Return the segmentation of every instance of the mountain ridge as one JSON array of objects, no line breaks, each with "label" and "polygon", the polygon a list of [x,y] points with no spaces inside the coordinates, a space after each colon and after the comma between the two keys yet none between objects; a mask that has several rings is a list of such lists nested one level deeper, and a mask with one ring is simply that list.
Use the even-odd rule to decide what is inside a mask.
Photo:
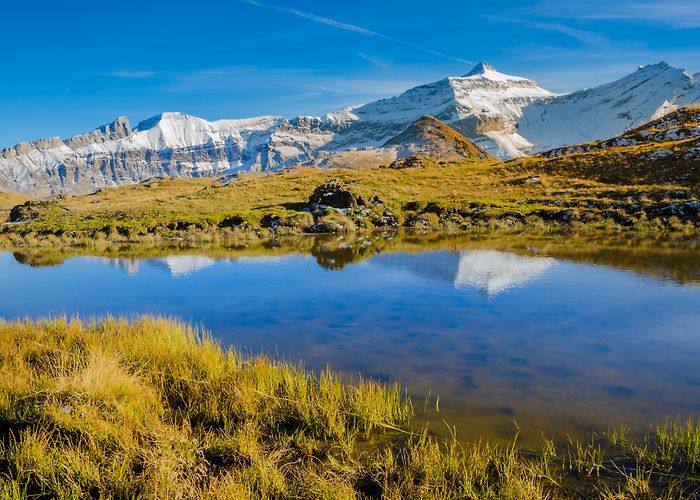
[{"label": "mountain ridge", "polygon": [[272,170],[294,165],[325,166],[335,154],[379,148],[424,115],[434,116],[488,152],[504,159],[542,152],[569,144],[584,143],[617,135],[688,103],[700,101],[700,88],[694,75],[663,62],[645,66],[614,82],[560,96],[542,88],[533,80],[501,73],[485,62],[481,62],[464,76],[447,78],[412,88],[397,96],[329,113],[322,117],[300,116],[290,119],[272,116],[212,121],[178,112],[162,113],[142,121],[132,128],[127,118],[121,117],[90,132],[63,140],[54,137],[27,142],[0,151],[0,189],[44,196],[56,194],[87,193],[105,187],[138,182],[155,177],[215,177],[243,171]]}]

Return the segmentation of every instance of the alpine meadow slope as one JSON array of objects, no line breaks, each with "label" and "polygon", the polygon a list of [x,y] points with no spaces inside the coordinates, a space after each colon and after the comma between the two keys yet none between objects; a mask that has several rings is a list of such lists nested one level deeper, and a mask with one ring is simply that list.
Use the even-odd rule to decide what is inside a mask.
[{"label": "alpine meadow slope", "polygon": [[[423,232],[535,231],[546,232],[615,232],[696,235],[700,226],[699,107],[684,107],[644,126],[612,139],[552,150],[537,156],[501,162],[434,117],[421,118],[382,149],[411,155],[375,168],[322,169],[303,166],[273,173],[243,173],[229,183],[210,179],[164,179],[104,190],[85,196],[71,196],[32,201],[10,208],[7,223],[0,225],[0,242],[22,245],[32,244],[67,245],[119,242],[154,242],[179,241],[237,244],[252,239],[314,233],[345,233],[405,230]],[[455,155],[455,160],[440,160],[430,154]]]}]

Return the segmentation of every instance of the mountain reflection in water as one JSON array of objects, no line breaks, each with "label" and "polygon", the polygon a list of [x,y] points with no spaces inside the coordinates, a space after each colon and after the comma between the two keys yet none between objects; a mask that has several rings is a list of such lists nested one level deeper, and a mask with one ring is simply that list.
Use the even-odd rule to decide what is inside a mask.
[{"label": "mountain reflection in water", "polygon": [[[555,259],[543,257],[529,257],[511,253],[491,250],[480,250],[476,251],[379,254],[371,258],[373,264],[403,270],[428,279],[437,279],[453,283],[456,288],[470,288],[482,291],[492,297],[507,290],[521,286],[537,279],[555,264]],[[137,274],[143,264],[167,270],[174,276],[185,276],[215,266],[216,260],[202,255],[175,255],[159,258],[142,259],[130,258],[113,258],[105,260],[114,266],[125,270],[130,274]],[[266,257],[243,257],[235,260],[239,262],[261,262],[280,261],[278,257]]]},{"label": "mountain reflection in water", "polygon": [[303,240],[305,247],[278,247],[225,250],[153,251],[142,258],[125,255],[117,257],[77,256],[26,249],[0,254],[0,274],[8,291],[0,302],[0,318],[37,317],[60,314],[86,316],[155,314],[179,318],[207,329],[225,346],[281,357],[320,371],[329,366],[344,373],[400,382],[414,395],[419,414],[426,394],[440,395],[440,414],[418,416],[435,420],[434,428],[443,428],[442,419],[456,426],[461,437],[512,437],[515,419],[522,430],[520,439],[539,446],[542,429],[549,434],[583,436],[590,430],[603,431],[622,422],[640,430],[669,416],[700,414],[700,377],[696,371],[700,353],[700,261],[697,247],[652,245],[584,246],[578,240],[449,243],[426,249],[416,242],[348,240],[337,238]]},{"label": "mountain reflection in water", "polygon": [[373,258],[372,262],[381,265],[405,270],[420,276],[432,279],[438,279],[453,283],[456,288],[471,288],[485,292],[492,297],[509,289],[521,286],[538,278],[557,262],[552,258],[536,257],[528,257],[510,253],[491,250],[478,250],[476,251],[448,252],[431,252],[411,254],[381,254]]}]

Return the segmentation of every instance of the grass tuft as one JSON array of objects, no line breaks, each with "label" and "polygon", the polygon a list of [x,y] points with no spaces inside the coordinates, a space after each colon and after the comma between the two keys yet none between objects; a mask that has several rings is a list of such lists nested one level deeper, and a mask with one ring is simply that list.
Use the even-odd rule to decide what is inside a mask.
[{"label": "grass tuft", "polygon": [[253,357],[223,349],[207,334],[174,320],[145,317],[132,321],[114,318],[88,322],[64,319],[0,322],[0,420],[0,498],[125,498],[402,499],[684,498],[699,495],[700,422],[669,421],[655,429],[641,444],[628,441],[626,428],[557,449],[554,440],[545,439],[542,451],[532,453],[513,444],[461,443],[454,433],[450,440],[437,439],[427,429],[411,430],[413,406],[398,386],[362,379],[346,380],[329,370],[314,375],[300,367],[264,357]]}]

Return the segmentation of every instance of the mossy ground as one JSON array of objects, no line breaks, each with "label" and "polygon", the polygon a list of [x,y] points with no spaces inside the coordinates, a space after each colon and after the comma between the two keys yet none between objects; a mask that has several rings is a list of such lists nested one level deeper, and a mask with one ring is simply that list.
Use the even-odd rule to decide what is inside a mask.
[{"label": "mossy ground", "polygon": [[315,375],[290,364],[223,350],[212,339],[178,322],[146,317],[130,322],[112,319],[88,323],[63,319],[0,323],[0,366],[5,375],[0,382],[0,491],[2,498],[329,498],[420,498],[525,499],[548,498],[690,498],[698,494],[700,475],[700,426],[692,422],[670,422],[654,429],[642,443],[629,442],[625,428],[558,448],[547,438],[538,452],[522,450],[517,446],[438,440],[423,429],[411,429],[412,404],[399,387],[365,380],[344,381],[329,371]]}]

